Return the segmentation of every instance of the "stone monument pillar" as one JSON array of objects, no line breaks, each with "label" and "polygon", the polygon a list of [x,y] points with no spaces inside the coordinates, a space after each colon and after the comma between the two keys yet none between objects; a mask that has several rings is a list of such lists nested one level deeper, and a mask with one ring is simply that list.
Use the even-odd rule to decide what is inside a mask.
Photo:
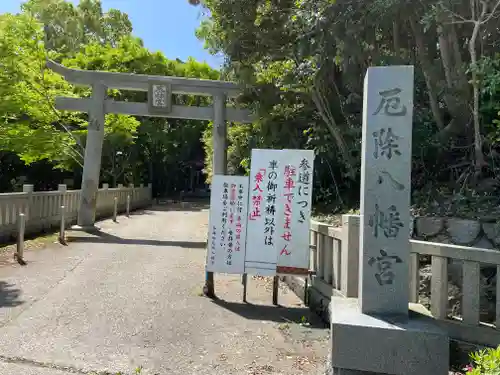
[{"label": "stone monument pillar", "polygon": [[331,298],[332,351],[331,362],[333,375],[354,375],[388,374],[395,375],[448,375],[449,349],[448,337],[432,324],[432,319],[422,316],[409,316],[409,266],[410,246],[409,239],[411,176],[412,117],[413,107],[413,66],[408,66],[370,67],[365,77],[364,90],[361,182],[361,208],[359,274],[359,299]]},{"label": "stone monument pillar", "polygon": [[359,263],[360,280],[358,293],[361,311],[368,314],[385,314],[408,315],[409,276],[408,271],[410,249],[409,236],[412,144],[413,84],[413,66],[387,67],[369,68],[364,82],[364,100],[362,140],[361,184],[360,265]]}]

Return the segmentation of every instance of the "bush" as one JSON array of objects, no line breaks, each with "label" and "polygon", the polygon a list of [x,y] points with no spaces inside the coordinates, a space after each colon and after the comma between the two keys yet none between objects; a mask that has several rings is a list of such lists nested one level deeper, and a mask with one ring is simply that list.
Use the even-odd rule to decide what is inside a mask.
[{"label": "bush", "polygon": [[479,351],[471,354],[470,356],[474,364],[469,365],[464,369],[467,375],[500,375],[500,346],[495,349],[492,348]]}]

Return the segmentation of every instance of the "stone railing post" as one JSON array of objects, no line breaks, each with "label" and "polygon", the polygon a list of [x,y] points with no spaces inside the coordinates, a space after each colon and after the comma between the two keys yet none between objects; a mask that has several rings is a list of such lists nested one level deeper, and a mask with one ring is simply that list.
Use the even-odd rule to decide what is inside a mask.
[{"label": "stone railing post", "polygon": [[316,232],[312,230],[310,230],[310,244],[312,263],[312,270],[317,273],[318,269],[318,236]]},{"label": "stone railing post", "polygon": [[24,213],[26,221],[32,220],[31,219],[31,215],[35,213],[36,211],[35,207],[33,207],[33,199],[34,185],[30,184],[23,184],[23,192],[28,194],[27,195],[27,206]]},{"label": "stone railing post", "polygon": [[316,277],[321,280],[324,280],[324,264],[326,260],[325,257],[326,254],[325,249],[325,235],[321,233],[322,228],[323,224],[319,223],[318,226],[318,232],[314,234],[317,236],[316,244],[317,248],[317,260]]},{"label": "stone railing post", "polygon": [[117,185],[117,189],[119,189],[119,191],[117,191],[115,196],[117,197],[117,212],[120,213],[122,209],[123,201],[122,196],[123,192],[122,191],[124,187],[124,185],[120,183],[120,184]]},{"label": "stone railing post", "polygon": [[23,259],[24,247],[25,227],[26,223],[25,221],[26,217],[24,213],[19,213],[17,219],[17,247],[15,257],[16,257],[19,264],[24,265],[26,264]]},{"label": "stone railing post", "polygon": [[354,298],[358,297],[359,273],[359,246],[360,224],[360,219],[359,215],[342,215],[342,219],[343,237],[341,243],[341,292],[345,297]]},{"label": "stone railing post", "polygon": [[118,198],[115,196],[113,200],[114,204],[113,211],[113,221],[116,222],[117,222],[118,208]]},{"label": "stone railing post", "polygon": [[61,192],[61,197],[59,206],[63,206],[61,205],[67,206],[66,198],[67,186],[66,184],[59,184],[58,187],[58,191]]},{"label": "stone railing post", "polygon": [[102,185],[102,189],[107,190],[109,189],[109,183],[103,183]]}]

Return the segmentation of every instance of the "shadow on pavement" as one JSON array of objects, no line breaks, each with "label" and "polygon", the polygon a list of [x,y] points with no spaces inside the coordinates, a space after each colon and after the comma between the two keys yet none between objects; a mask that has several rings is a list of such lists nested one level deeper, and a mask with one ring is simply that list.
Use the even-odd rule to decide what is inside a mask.
[{"label": "shadow on pavement", "polygon": [[249,303],[244,303],[230,302],[219,299],[213,299],[213,303],[225,309],[241,316],[247,319],[254,320],[260,320],[271,321],[279,323],[297,323],[295,324],[305,323],[312,328],[327,328],[327,325],[314,313],[308,307],[289,307],[265,305],[257,305]]},{"label": "shadow on pavement", "polygon": [[162,240],[144,239],[124,238],[100,231],[96,231],[80,236],[74,236],[68,235],[66,238],[68,242],[87,243],[99,243],[128,244],[135,245],[156,246],[177,247],[199,249],[206,249],[206,242],[184,241],[174,241]]},{"label": "shadow on pavement", "polygon": [[24,302],[19,299],[21,291],[12,284],[2,281],[0,281],[0,308],[5,307],[15,307],[20,305]]}]

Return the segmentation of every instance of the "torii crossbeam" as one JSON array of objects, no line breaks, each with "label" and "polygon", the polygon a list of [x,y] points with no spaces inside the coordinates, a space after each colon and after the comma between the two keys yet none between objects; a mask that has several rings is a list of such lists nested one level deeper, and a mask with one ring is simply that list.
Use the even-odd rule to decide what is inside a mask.
[{"label": "torii crossbeam", "polygon": [[[232,82],[174,77],[71,69],[49,60],[46,67],[63,76],[71,84],[92,86],[92,96],[88,98],[78,98],[60,97],[56,98],[56,108],[60,110],[87,112],[89,116],[88,135],[85,149],[81,196],[77,224],[84,230],[94,229],[95,215],[104,133],[105,113],[114,113],[143,116],[165,117],[214,121],[213,142],[213,174],[225,174],[227,169],[227,149],[226,145],[227,131],[226,121],[233,122],[250,123],[253,119],[248,110],[232,108],[226,108],[226,98],[239,95],[244,88]],[[148,103],[114,101],[106,98],[106,89],[119,89],[148,92]],[[204,107],[172,105],[172,94],[184,94],[213,96],[213,107]]]}]

